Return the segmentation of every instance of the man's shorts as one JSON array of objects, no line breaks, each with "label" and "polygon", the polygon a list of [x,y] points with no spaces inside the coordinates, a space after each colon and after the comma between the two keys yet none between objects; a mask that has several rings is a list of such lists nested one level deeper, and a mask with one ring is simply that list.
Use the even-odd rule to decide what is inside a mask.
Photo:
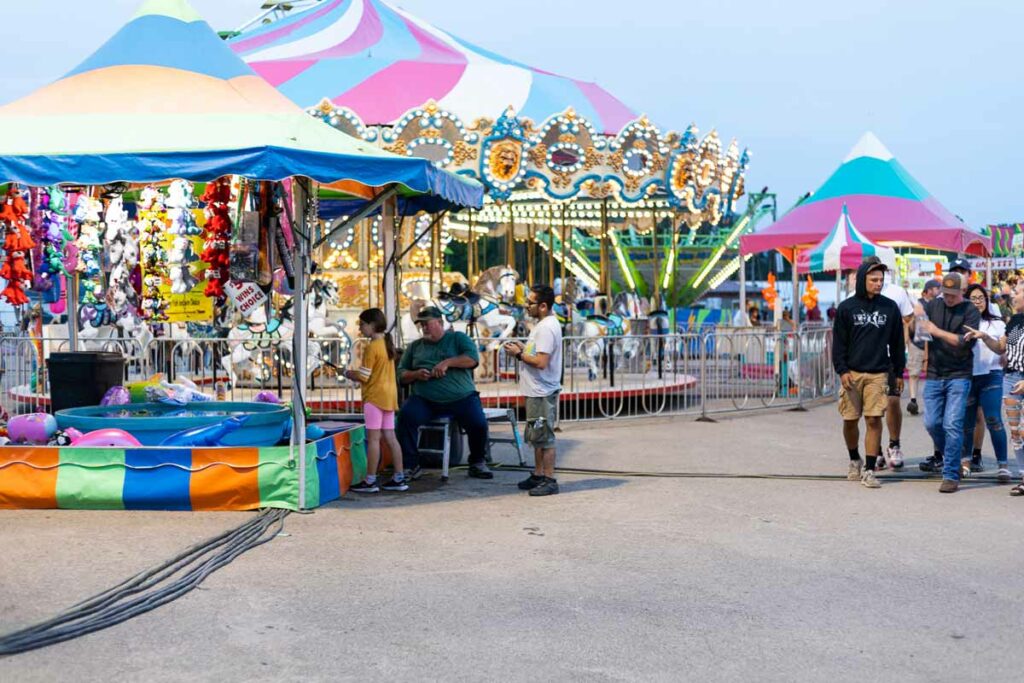
[{"label": "man's shorts", "polygon": [[884,415],[887,407],[888,373],[863,373],[851,371],[853,382],[852,390],[848,391],[840,386],[839,413],[844,420],[858,420],[861,416],[872,417],[879,417]]},{"label": "man's shorts", "polygon": [[907,367],[910,378],[919,377],[922,371],[926,357],[925,350],[919,348],[913,344],[908,345],[908,358]]},{"label": "man's shorts", "polygon": [[557,391],[545,397],[526,397],[526,428],[524,434],[525,441],[535,448],[553,448],[555,444],[555,434],[554,429],[557,423],[559,398],[560,392]]}]

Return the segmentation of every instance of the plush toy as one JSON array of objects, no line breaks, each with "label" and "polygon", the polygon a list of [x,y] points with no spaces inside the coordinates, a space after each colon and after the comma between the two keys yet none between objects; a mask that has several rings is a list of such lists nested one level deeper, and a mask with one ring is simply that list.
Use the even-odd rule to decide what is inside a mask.
[{"label": "plush toy", "polygon": [[204,249],[199,258],[209,266],[205,273],[207,284],[204,291],[205,295],[212,298],[221,299],[225,297],[224,284],[228,281],[230,256],[229,249],[233,228],[230,216],[230,205],[232,198],[232,190],[229,178],[222,178],[207,185],[207,189],[201,199],[207,204],[205,211],[207,218],[204,234]]},{"label": "plush toy", "polygon": [[57,430],[58,426],[54,417],[46,413],[31,413],[12,417],[8,423],[8,436],[13,443],[42,445],[47,443]]},{"label": "plush toy", "polygon": [[105,212],[105,228],[103,234],[103,240],[110,269],[107,285],[107,299],[116,314],[133,313],[137,298],[136,293],[131,284],[130,275],[138,264],[138,248],[133,227],[124,208],[122,198],[118,196],[111,199]]},{"label": "plush toy", "polygon": [[162,195],[155,187],[146,187],[141,193],[138,205],[138,214],[136,224],[138,231],[140,256],[143,273],[141,312],[143,317],[151,321],[163,321],[167,319],[166,311],[168,304],[162,293],[161,288],[168,276],[168,256],[162,244],[164,233],[167,228],[167,217]]},{"label": "plush toy", "polygon": [[103,301],[104,285],[102,275],[102,254],[103,250],[101,220],[103,206],[99,199],[81,195],[75,204],[74,218],[78,226],[78,235],[76,242],[78,253],[77,272],[81,275],[84,292],[82,304],[94,305]]},{"label": "plush toy", "polygon": [[0,293],[0,297],[13,306],[24,305],[29,301],[24,289],[31,287],[32,272],[26,265],[26,253],[35,246],[26,221],[30,210],[16,185],[12,185],[0,210],[0,224],[5,232],[3,243],[7,258],[0,270],[0,276],[7,280],[6,286]]}]

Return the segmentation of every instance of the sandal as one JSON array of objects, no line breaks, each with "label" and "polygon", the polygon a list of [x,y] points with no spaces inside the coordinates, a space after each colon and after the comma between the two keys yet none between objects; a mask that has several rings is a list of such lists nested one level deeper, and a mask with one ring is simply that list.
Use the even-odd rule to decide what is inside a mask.
[{"label": "sandal", "polygon": [[1024,496],[1024,482],[1010,489],[1010,496]]}]

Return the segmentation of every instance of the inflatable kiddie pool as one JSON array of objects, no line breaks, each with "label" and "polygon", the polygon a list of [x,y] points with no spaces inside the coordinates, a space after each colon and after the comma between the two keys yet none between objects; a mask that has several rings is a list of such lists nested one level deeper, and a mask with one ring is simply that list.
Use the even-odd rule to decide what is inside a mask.
[{"label": "inflatable kiddie pool", "polygon": [[75,428],[84,433],[102,429],[116,428],[131,433],[143,446],[158,446],[171,435],[196,427],[216,425],[232,417],[246,417],[245,423],[239,428],[224,435],[219,445],[234,447],[251,447],[274,446],[282,440],[291,417],[289,408],[283,405],[243,402],[199,402],[178,406],[155,403],[144,403],[113,406],[96,406],[65,409],[55,413],[59,429]]}]

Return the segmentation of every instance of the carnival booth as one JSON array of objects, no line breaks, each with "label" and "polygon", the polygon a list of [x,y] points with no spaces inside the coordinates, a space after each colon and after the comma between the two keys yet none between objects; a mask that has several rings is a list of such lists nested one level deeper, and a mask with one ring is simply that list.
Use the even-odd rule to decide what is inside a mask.
[{"label": "carnival booth", "polygon": [[[318,242],[331,238],[317,223],[317,184],[335,184],[358,218],[382,210],[386,224],[404,212],[481,206],[482,186],[435,168],[428,161],[400,157],[320,124],[282,96],[236,56],[184,0],[150,0],[116,35],[62,79],[0,109],[0,179],[11,182],[1,220],[5,230],[2,296],[31,321],[28,311],[39,291],[66,288],[71,351],[79,351],[79,332],[99,316],[132,320],[139,330],[168,323],[175,305],[202,310],[212,325],[215,311],[242,317],[248,330],[266,331],[274,323],[254,300],[262,272],[274,258],[290,279],[290,341],[274,347],[279,354],[289,350],[290,388],[262,392],[257,403],[216,402],[206,386],[184,377],[146,376],[154,361],[152,346],[128,363],[140,379],[111,389],[102,406],[12,417],[7,426],[11,444],[0,448],[0,507],[191,509],[311,508],[339,496],[365,467],[362,427],[337,423],[307,424],[308,360],[318,349],[309,339],[309,302],[317,297],[310,255]],[[393,320],[397,314],[395,292],[385,277],[383,302]],[[257,346],[251,337],[237,338],[233,349]],[[257,272],[250,282],[237,280],[236,272]]]},{"label": "carnival booth", "polygon": [[[739,234],[751,228],[768,194],[760,192],[744,212],[738,208],[750,155],[734,141],[725,145],[714,130],[702,137],[692,125],[682,135],[662,130],[599,86],[536,69],[475,46],[382,0],[302,2],[276,4],[233,35],[228,45],[286,96],[328,125],[398,155],[428,159],[437,167],[478,179],[488,189],[484,207],[409,220],[404,227],[406,298],[411,301],[432,297],[464,278],[445,273],[445,253],[454,239],[466,256],[465,282],[473,286],[488,267],[506,266],[528,283],[577,280],[580,297],[603,292],[624,315],[639,315],[633,329],[644,328],[649,311],[696,298],[732,259]],[[330,275],[344,287],[374,279],[380,247],[372,222],[329,243]]]}]

